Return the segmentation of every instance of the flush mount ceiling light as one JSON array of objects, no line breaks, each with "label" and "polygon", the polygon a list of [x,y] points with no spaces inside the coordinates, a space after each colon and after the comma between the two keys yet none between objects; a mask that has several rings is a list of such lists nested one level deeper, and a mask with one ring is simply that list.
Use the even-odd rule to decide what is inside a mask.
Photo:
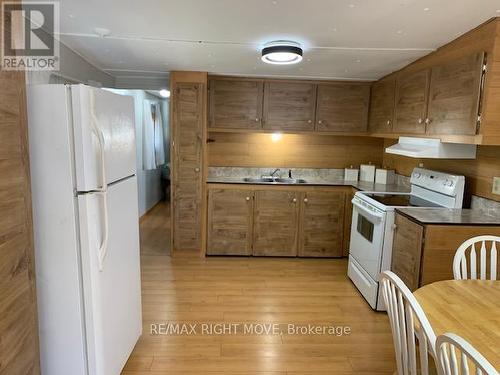
[{"label": "flush mount ceiling light", "polygon": [[170,91],[166,89],[161,89],[159,92],[160,95],[165,98],[169,98],[170,96]]},{"label": "flush mount ceiling light", "polygon": [[302,59],[303,50],[298,43],[289,41],[275,41],[266,44],[262,50],[262,61],[269,64],[283,65],[299,63]]}]

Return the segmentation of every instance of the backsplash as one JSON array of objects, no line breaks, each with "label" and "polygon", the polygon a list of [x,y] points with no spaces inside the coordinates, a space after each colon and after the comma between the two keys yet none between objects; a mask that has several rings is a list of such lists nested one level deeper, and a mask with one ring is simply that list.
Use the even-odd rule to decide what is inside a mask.
[{"label": "backsplash", "polygon": [[471,204],[471,208],[473,209],[480,210],[488,214],[500,214],[500,202],[499,202],[484,198],[478,196],[472,195]]}]

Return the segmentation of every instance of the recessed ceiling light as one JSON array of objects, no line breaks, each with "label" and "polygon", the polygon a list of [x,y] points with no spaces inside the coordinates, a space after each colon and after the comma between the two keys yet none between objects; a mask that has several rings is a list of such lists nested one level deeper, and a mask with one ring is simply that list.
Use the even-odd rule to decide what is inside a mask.
[{"label": "recessed ceiling light", "polygon": [[401,34],[404,32],[402,30],[398,30],[397,33],[397,34]]},{"label": "recessed ceiling light", "polygon": [[354,62],[359,63],[362,61],[359,59],[358,59]]},{"label": "recessed ceiling light", "polygon": [[427,12],[428,11],[431,9],[428,7],[424,8],[423,10]]},{"label": "recessed ceiling light", "polygon": [[262,55],[261,60],[264,62],[269,64],[284,65],[299,63],[302,59],[303,50],[298,43],[289,41],[275,41],[266,44],[262,50]]},{"label": "recessed ceiling light", "polygon": [[277,5],[278,3],[278,1],[274,0],[272,2],[273,5]]},{"label": "recessed ceiling light", "polygon": [[170,91],[166,89],[161,89],[159,92],[161,96],[165,98],[169,98],[170,96]]},{"label": "recessed ceiling light", "polygon": [[500,13],[500,9],[499,9],[495,11],[497,12],[495,13]]},{"label": "recessed ceiling light", "polygon": [[349,4],[350,9],[351,8],[355,8],[356,5],[354,4]]}]

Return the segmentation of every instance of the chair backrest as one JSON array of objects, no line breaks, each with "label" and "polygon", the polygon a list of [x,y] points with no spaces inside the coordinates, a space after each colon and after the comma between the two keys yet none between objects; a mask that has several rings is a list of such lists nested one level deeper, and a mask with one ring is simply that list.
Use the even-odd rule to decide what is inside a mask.
[{"label": "chair backrest", "polygon": [[[391,326],[396,355],[397,369],[399,375],[416,375],[418,370],[419,374],[425,375],[429,374],[428,357],[429,352],[435,359],[435,343],[436,337],[432,328],[424,312],[416,299],[408,288],[400,278],[392,272],[388,271],[384,271],[380,277],[383,296]],[[417,351],[416,338],[418,341],[418,354]],[[419,362],[420,366],[416,363]]]},{"label": "chair backrest", "polygon": [[[497,243],[500,244],[500,236],[480,236],[472,238],[464,242],[456,251],[453,263],[453,273],[456,280],[466,279],[497,280]],[[476,244],[480,244],[480,248],[476,249]]]},{"label": "chair backrest", "polygon": [[451,333],[446,333],[437,338],[436,345],[438,364],[438,368],[440,375],[467,375],[471,374],[478,375],[498,375],[498,373],[492,365],[470,344],[465,340],[459,336]]}]

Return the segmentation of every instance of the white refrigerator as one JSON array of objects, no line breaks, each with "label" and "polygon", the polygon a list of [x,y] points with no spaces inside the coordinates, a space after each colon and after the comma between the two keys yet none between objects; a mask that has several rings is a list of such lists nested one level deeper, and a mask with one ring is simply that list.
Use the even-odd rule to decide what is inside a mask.
[{"label": "white refrigerator", "polygon": [[134,108],[133,98],[82,85],[41,85],[28,87],[28,120],[33,209],[37,299],[42,375],[114,375],[120,373],[142,331],[140,273]]}]

